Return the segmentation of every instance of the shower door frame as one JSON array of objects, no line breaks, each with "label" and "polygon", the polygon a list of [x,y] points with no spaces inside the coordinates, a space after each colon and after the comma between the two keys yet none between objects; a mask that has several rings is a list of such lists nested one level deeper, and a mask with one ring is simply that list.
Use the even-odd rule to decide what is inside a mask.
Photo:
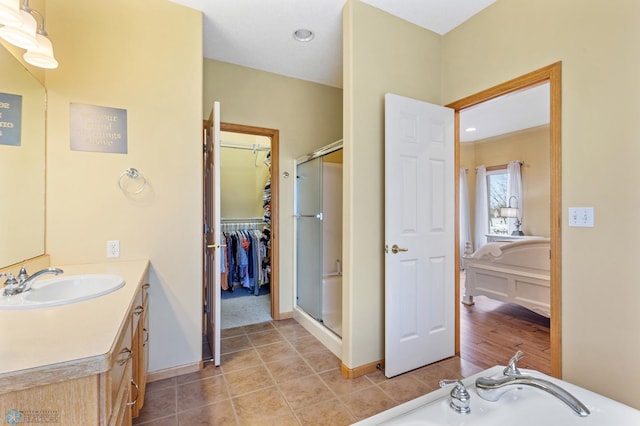
[{"label": "shower door frame", "polygon": [[[326,336],[313,333],[312,334],[319,339],[336,355],[339,351],[339,346],[341,346],[341,338],[335,334],[331,329],[327,327],[311,315],[298,305],[298,259],[297,252],[298,248],[297,241],[298,231],[297,206],[298,202],[297,185],[294,180],[294,188],[293,213],[294,221],[293,234],[294,246],[293,253],[294,257],[293,268],[294,283],[293,288],[293,297],[294,317],[300,320],[304,318],[298,317],[297,312],[306,318],[312,318],[315,323],[320,325],[330,334]],[[343,149],[343,140],[341,139],[298,158],[294,162],[294,170],[297,176],[298,166],[309,161],[325,156],[339,150]],[[319,276],[320,282],[322,282],[322,275]]]}]

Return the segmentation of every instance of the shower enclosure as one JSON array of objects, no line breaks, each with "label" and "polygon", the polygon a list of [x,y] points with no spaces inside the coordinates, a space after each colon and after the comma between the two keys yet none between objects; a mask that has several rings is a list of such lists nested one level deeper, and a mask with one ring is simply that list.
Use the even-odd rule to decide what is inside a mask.
[{"label": "shower enclosure", "polygon": [[298,307],[339,336],[342,332],[342,271],[341,267],[342,255],[342,146],[335,144],[299,160],[296,173],[296,298]]}]

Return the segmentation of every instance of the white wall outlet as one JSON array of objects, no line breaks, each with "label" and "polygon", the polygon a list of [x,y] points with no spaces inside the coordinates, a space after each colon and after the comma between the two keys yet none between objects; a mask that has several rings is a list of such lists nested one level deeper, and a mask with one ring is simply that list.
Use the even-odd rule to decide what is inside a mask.
[{"label": "white wall outlet", "polygon": [[119,258],[120,256],[120,245],[119,240],[108,240],[107,243],[107,258]]},{"label": "white wall outlet", "polygon": [[574,207],[569,209],[569,216],[568,225],[571,227],[594,227],[594,207]]}]

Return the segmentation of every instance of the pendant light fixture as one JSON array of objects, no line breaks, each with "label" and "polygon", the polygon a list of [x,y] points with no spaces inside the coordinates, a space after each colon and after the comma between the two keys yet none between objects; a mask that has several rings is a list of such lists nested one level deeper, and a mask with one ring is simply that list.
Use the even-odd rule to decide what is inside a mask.
[{"label": "pendant light fixture", "polygon": [[22,19],[20,12],[20,4],[19,0],[0,0],[0,25],[21,25]]},{"label": "pendant light fixture", "polygon": [[[23,0],[21,5],[18,0],[0,0],[0,24],[4,25],[0,30],[0,37],[12,44],[27,50],[23,57],[27,63],[38,67],[51,69],[57,68],[58,64],[53,55],[53,49],[51,41],[47,37],[48,35],[45,29],[43,14],[29,7],[29,0]],[[16,6],[18,8],[20,19],[17,23],[12,20]],[[36,21],[36,16],[40,21]]]},{"label": "pendant light fixture", "polygon": [[44,27],[44,16],[32,8],[31,13],[37,15],[40,19],[40,23],[37,30],[36,39],[38,43],[37,47],[33,49],[28,49],[24,56],[25,61],[32,65],[43,68],[50,69],[54,69],[58,67],[58,63],[53,54],[53,49],[51,41],[47,37],[48,35]]},{"label": "pendant light fixture", "polygon": [[20,9],[21,21],[19,25],[7,25],[0,29],[0,36],[6,41],[18,47],[25,49],[30,49],[35,48],[39,45],[36,39],[36,34],[37,24],[35,18],[28,12]]}]

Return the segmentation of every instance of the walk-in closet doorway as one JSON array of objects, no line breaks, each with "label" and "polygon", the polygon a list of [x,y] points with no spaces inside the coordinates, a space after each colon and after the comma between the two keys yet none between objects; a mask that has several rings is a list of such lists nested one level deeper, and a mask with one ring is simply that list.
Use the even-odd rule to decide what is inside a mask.
[{"label": "walk-in closet doorway", "polygon": [[[221,311],[220,326],[222,330],[278,319],[279,308],[277,223],[278,189],[277,185],[278,167],[278,130],[226,123],[220,123],[220,142],[219,157],[220,179],[220,242],[227,247],[222,247],[221,272],[221,286],[214,291],[220,291],[220,301]],[[213,343],[207,337],[207,321],[204,321],[203,360],[211,359]]]}]

